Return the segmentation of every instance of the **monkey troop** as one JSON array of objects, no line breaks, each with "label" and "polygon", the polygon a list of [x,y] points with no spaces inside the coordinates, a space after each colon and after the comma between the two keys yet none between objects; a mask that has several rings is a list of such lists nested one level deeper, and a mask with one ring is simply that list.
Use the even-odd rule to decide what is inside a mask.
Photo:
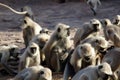
[{"label": "monkey troop", "polygon": [[[15,13],[22,15],[24,15],[22,30],[23,32],[23,38],[25,45],[25,49],[23,52],[15,45],[1,45],[0,48],[0,71],[4,70],[5,71],[9,74],[14,76],[15,77],[10,80],[52,80],[52,72],[62,72],[63,74],[63,80],[70,80],[68,79],[75,80],[119,80],[120,78],[120,67],[119,69],[120,63],[120,32],[120,15],[115,15],[117,16],[113,17],[113,21],[110,21],[110,19],[101,19],[103,20],[95,19],[91,19],[90,21],[83,23],[82,27],[81,27],[76,31],[74,36],[72,38],[70,29],[71,30],[69,25],[61,23],[59,23],[55,25],[55,29],[51,34],[51,31],[47,29],[42,28],[39,24],[34,21],[34,16],[32,11],[30,7],[26,6],[20,10],[23,12],[19,12],[4,4],[0,3],[0,5],[5,7],[9,9]],[[91,7],[91,8],[94,12],[95,15],[97,6],[96,4],[100,4],[100,0],[87,0],[87,2]],[[103,32],[102,34],[100,33]]]}]

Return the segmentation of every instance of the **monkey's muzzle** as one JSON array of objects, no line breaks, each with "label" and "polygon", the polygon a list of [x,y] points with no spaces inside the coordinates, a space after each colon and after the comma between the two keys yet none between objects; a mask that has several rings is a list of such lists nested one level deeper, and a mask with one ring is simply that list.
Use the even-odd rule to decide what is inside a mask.
[{"label": "monkey's muzzle", "polygon": [[90,61],[90,57],[88,56],[84,56],[85,61]]}]

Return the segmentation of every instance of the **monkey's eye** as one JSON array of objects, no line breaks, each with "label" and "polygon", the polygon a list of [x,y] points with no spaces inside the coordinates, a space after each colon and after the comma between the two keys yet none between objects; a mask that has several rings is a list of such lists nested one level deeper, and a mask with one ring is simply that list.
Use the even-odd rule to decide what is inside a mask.
[{"label": "monkey's eye", "polygon": [[27,24],[26,20],[24,20],[24,23]]},{"label": "monkey's eye", "polygon": [[40,74],[43,75],[44,73],[44,71],[40,71]]}]

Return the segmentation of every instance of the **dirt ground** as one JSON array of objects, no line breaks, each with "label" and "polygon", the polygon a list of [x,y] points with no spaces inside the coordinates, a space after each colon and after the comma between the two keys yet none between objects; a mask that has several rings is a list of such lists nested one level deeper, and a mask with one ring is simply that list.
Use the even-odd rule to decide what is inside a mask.
[{"label": "dirt ground", "polygon": [[[99,6],[98,13],[98,15],[96,16],[93,15],[92,12],[89,7],[85,2],[79,2],[81,1],[75,2],[68,2],[63,4],[59,4],[54,2],[52,2],[49,0],[19,0],[21,1],[13,0],[0,0],[0,2],[10,5],[10,6],[19,11],[21,10],[19,9],[26,5],[28,5],[32,8],[35,15],[35,20],[43,27],[45,27],[51,30],[53,30],[55,25],[60,22],[67,24],[71,26],[71,30],[73,30],[73,34],[71,35],[74,35],[74,30],[80,27],[85,21],[89,21],[90,19],[95,18],[101,19],[106,18],[112,19],[115,15],[120,14],[120,0],[102,0],[102,6]],[[23,17],[24,16],[15,14],[9,10],[5,8],[0,6],[0,45],[5,44],[14,44],[18,45],[21,49],[24,48],[23,40],[22,35],[21,25],[21,21]],[[53,80],[60,80],[62,79],[62,75],[54,74]],[[9,77],[5,77],[7,76],[3,77],[0,77],[0,80],[5,80],[9,79]]]}]

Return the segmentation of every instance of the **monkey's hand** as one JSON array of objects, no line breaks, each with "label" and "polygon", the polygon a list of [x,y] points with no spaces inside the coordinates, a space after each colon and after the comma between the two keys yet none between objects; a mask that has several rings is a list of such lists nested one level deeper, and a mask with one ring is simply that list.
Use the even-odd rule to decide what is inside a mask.
[{"label": "monkey's hand", "polygon": [[68,56],[69,53],[67,52],[63,54],[60,58],[60,60],[65,60]]}]

